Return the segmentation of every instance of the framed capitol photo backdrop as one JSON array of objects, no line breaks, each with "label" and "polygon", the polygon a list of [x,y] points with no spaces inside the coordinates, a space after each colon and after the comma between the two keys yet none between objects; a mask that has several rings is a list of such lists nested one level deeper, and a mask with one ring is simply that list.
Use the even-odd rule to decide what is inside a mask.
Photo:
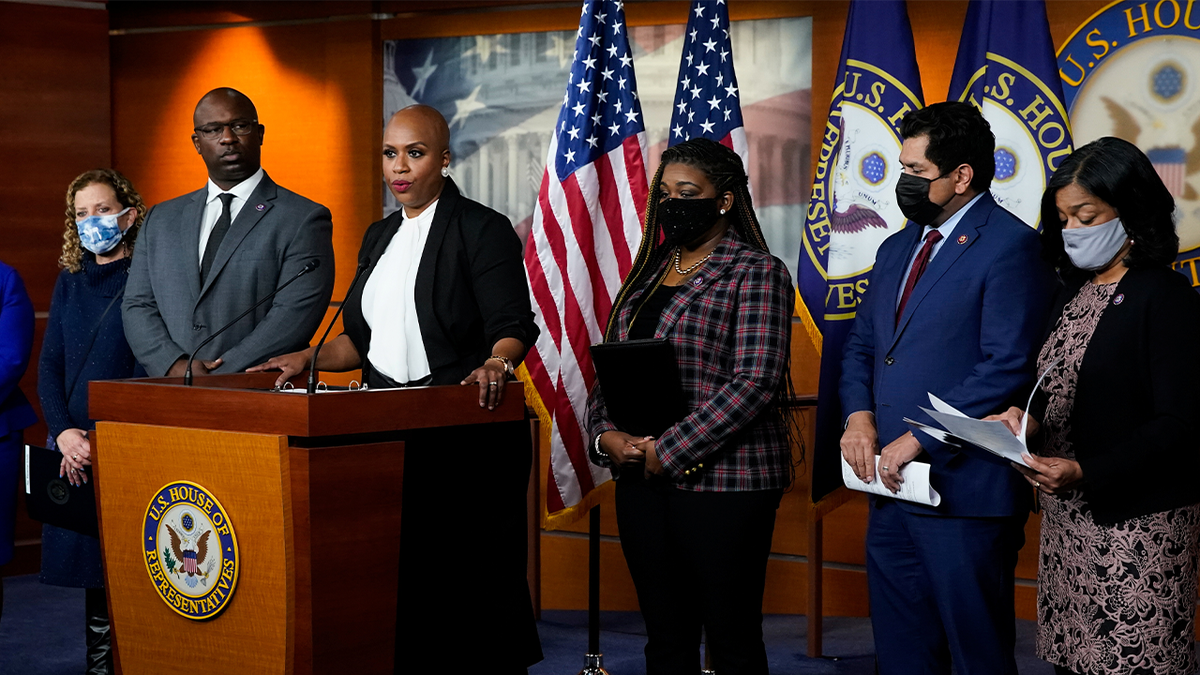
[{"label": "framed capitol photo backdrop", "polygon": [[1075,148],[1106,135],[1126,139],[1146,153],[1175,200],[1180,249],[1175,267],[1191,278],[1193,286],[1200,286],[1196,264],[1200,259],[1200,7],[1193,2],[1166,0],[1152,2],[1121,0],[1107,5],[1077,28],[1059,50],[1058,59],[1065,100],[1072,126]]},{"label": "framed capitol photo backdrop", "polygon": [[[465,195],[508,216],[524,242],[531,223],[552,131],[564,99],[576,38],[576,30],[384,41],[382,123],[398,110],[416,102],[436,107],[449,122],[451,133],[451,175]],[[812,17],[732,21],[733,50],[749,152],[751,188],[757,212],[772,253],[784,261],[794,276],[810,185]],[[686,15],[680,15],[678,24],[629,27],[637,85],[650,145],[648,174],[652,176],[666,143],[685,32]],[[399,205],[386,187],[383,191],[383,215],[393,213]]]}]

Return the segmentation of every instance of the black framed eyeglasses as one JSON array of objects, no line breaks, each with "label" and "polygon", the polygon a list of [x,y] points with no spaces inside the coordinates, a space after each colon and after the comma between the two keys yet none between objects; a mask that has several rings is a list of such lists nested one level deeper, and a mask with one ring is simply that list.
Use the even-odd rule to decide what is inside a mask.
[{"label": "black framed eyeglasses", "polygon": [[221,136],[225,128],[228,127],[238,136],[246,136],[250,134],[258,124],[258,119],[253,120],[237,120],[226,123],[214,123],[195,128],[193,129],[198,135],[207,140],[215,140]]}]

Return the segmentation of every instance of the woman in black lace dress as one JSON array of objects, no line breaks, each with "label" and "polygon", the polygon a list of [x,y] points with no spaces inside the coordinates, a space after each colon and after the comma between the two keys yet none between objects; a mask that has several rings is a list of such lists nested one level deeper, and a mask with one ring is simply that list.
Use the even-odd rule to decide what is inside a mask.
[{"label": "woman in black lace dress", "polygon": [[[1132,144],[1116,138],[1102,138],[1077,150],[1059,166],[1041,202],[1045,244],[1064,281],[1037,365],[1046,378],[1030,412],[1029,433],[1043,444],[1037,457],[1025,456],[1029,467],[1017,467],[1041,494],[1042,520],[1040,548],[1037,653],[1063,674],[1147,673],[1169,675],[1195,673],[1194,625],[1200,531],[1200,389],[1200,348],[1200,298],[1186,277],[1170,269],[1179,248],[1173,220],[1174,200],[1145,155]],[[1003,417],[1014,430],[1019,428],[1020,409],[1012,408]]]}]

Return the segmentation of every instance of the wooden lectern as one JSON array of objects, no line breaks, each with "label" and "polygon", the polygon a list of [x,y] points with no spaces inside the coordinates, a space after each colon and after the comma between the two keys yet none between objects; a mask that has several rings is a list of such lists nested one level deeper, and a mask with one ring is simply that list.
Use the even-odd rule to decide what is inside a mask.
[{"label": "wooden lectern", "polygon": [[[526,419],[522,383],[511,382],[502,405],[491,411],[478,407],[478,388],[453,386],[308,394],[271,391],[277,373],[207,375],[186,388],[179,377],[90,383],[90,413],[97,421],[95,474],[108,597],[119,671],[127,675],[156,674],[173,667],[204,673],[392,673],[404,451],[407,432]],[[239,569],[234,590],[219,613],[207,620],[190,620],[163,600],[151,576],[162,561],[152,563],[142,541],[155,496],[162,487],[181,480],[202,487],[218,500],[235,534]],[[292,380],[303,388],[305,373]],[[210,580],[222,582],[220,568]]]}]

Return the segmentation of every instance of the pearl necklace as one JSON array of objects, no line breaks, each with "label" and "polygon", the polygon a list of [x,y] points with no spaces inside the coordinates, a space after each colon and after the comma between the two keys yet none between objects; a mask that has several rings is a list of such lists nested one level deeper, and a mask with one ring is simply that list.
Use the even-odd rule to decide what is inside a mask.
[{"label": "pearl necklace", "polygon": [[691,274],[703,264],[711,257],[712,253],[711,251],[697,262],[686,269],[682,269],[680,265],[681,261],[681,250],[676,247],[674,257],[674,268],[677,273],[682,276],[687,276]]}]

